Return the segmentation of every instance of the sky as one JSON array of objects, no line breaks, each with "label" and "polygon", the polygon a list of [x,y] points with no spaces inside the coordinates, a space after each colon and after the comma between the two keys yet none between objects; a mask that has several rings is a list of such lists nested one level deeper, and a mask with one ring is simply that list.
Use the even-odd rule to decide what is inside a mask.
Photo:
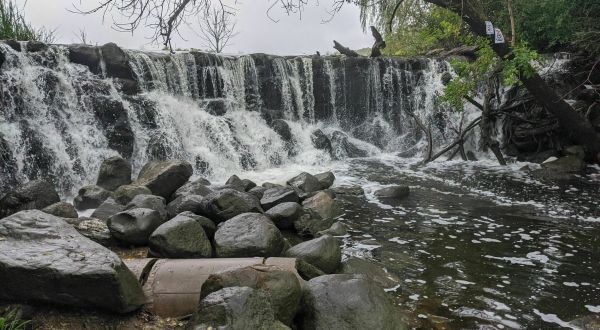
[{"label": "sky", "polygon": [[[289,16],[281,9],[276,8],[271,11],[271,17],[279,21],[274,21],[268,17],[266,12],[274,0],[237,0],[236,29],[239,33],[225,50],[226,53],[236,54],[243,53],[265,53],[283,55],[291,55],[314,54],[317,50],[324,54],[333,52],[333,39],[351,48],[358,49],[372,46],[372,37],[363,31],[359,19],[359,9],[354,5],[345,5],[330,22],[323,22],[330,18],[328,11],[331,7],[332,0],[307,0],[313,4],[306,7],[301,18],[298,14]],[[70,12],[68,8],[73,8],[73,4],[92,7],[100,0],[16,0],[17,3],[25,3],[26,18],[35,26],[56,29],[57,43],[80,43],[79,35],[81,30],[85,31],[89,43],[96,44],[114,42],[123,47],[133,49],[157,49],[162,47],[150,43],[151,30],[142,27],[133,34],[116,31],[111,27],[113,21],[109,14],[104,22],[101,14],[85,15]],[[202,39],[193,30],[185,29],[183,32],[185,39],[174,37],[173,48],[194,48],[205,49]],[[117,19],[119,13],[113,13]],[[192,29],[195,23],[192,19]]]}]

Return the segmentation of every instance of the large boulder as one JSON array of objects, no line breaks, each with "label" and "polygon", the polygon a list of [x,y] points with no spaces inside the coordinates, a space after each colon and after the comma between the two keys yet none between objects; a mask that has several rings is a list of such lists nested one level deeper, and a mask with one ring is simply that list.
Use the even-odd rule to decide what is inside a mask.
[{"label": "large boulder", "polygon": [[124,210],[125,206],[118,203],[112,198],[108,198],[97,208],[94,211],[90,217],[102,220],[106,222],[110,217]]},{"label": "large boulder", "polygon": [[307,282],[303,290],[303,314],[301,320],[300,329],[313,329],[317,330],[334,329],[366,329],[399,330],[408,329],[407,325],[399,318],[399,314],[394,305],[384,291],[368,278],[362,275],[335,274],[337,275],[327,275],[314,278]]},{"label": "large boulder", "polygon": [[60,218],[35,210],[18,212],[0,221],[0,286],[0,300],[23,302],[38,302],[56,305],[66,305],[81,308],[99,308],[118,313],[128,313],[141,307],[145,300],[142,289],[137,279],[116,254],[79,234],[75,229]]},{"label": "large boulder", "polygon": [[181,215],[179,215],[174,218],[160,225],[151,235],[149,239],[150,255],[162,258],[210,258],[212,254],[212,246],[201,224],[192,218]]},{"label": "large boulder", "polygon": [[151,209],[139,208],[124,211],[116,214],[108,219],[107,224],[112,236],[119,241],[126,244],[139,245],[146,245],[150,236],[164,221],[158,212]]},{"label": "large boulder", "polygon": [[409,196],[410,192],[410,188],[407,186],[403,186],[399,185],[397,186],[392,186],[384,188],[377,190],[374,194],[378,197],[384,199],[401,199]]},{"label": "large boulder", "polygon": [[335,180],[335,176],[332,172],[328,171],[329,172],[320,173],[315,175],[315,178],[319,181],[321,190],[330,188],[333,184]]},{"label": "large boulder", "polygon": [[298,220],[301,215],[304,214],[303,208],[300,204],[293,202],[286,202],[277,205],[267,210],[265,213],[273,222],[278,228],[283,230],[290,229],[294,229],[294,222]]},{"label": "large boulder", "polygon": [[330,140],[320,129],[316,129],[311,135],[311,141],[314,147],[317,149],[326,151],[328,154],[332,154],[332,145]]},{"label": "large boulder", "polygon": [[339,131],[334,131],[331,138],[332,150],[332,154],[333,158],[338,159],[365,157],[369,155],[365,150],[361,149],[351,142],[350,141],[348,135],[344,133]]},{"label": "large boulder", "polygon": [[179,216],[183,216],[191,218],[198,222],[203,228],[207,236],[210,240],[212,240],[217,229],[217,227],[213,221],[203,216],[195,214],[195,213],[188,211],[186,211],[181,213],[180,212]]},{"label": "large boulder", "polygon": [[541,164],[543,170],[559,173],[576,173],[581,171],[585,166],[585,164],[582,159],[577,156],[573,155],[563,157],[547,161]]},{"label": "large boulder", "polygon": [[288,142],[288,143],[293,141],[293,133],[292,135],[291,129],[289,125],[285,120],[280,119],[276,119],[271,122],[271,126],[274,131],[279,135],[284,142]]},{"label": "large boulder", "polygon": [[131,185],[123,185],[116,189],[113,195],[114,200],[118,203],[124,205],[128,204],[135,196],[140,195],[151,195],[152,191],[145,186]]},{"label": "large boulder", "polygon": [[274,326],[275,318],[273,309],[265,292],[247,287],[228,287],[212,293],[201,300],[197,311],[192,317],[189,323],[190,328],[199,330],[220,329],[243,330],[247,329],[268,330],[276,329]]},{"label": "large boulder", "polygon": [[264,215],[257,213],[244,213],[224,222],[216,231],[214,239],[216,254],[219,257],[272,257],[280,255],[284,247],[284,239],[278,228]]},{"label": "large boulder", "polygon": [[332,218],[323,218],[314,212],[307,211],[297,219],[294,223],[294,228],[299,235],[303,237],[313,237],[318,236],[318,232],[324,231],[328,229],[334,224],[335,220]]},{"label": "large boulder", "polygon": [[108,198],[112,196],[111,192],[100,187],[95,185],[90,185],[83,187],[78,191],[78,195],[74,199],[74,205],[76,209],[81,210],[92,209],[96,208],[104,202]]},{"label": "large boulder", "polygon": [[34,180],[36,181],[31,181],[4,195],[0,200],[0,218],[2,218],[23,210],[42,209],[60,201],[60,197],[52,185],[52,184],[42,180]]},{"label": "large boulder", "polygon": [[107,225],[105,221],[99,219],[91,218],[80,218],[80,221],[74,225],[75,228],[79,233],[95,242],[96,242],[104,246],[112,246],[115,242],[111,235]]},{"label": "large boulder", "polygon": [[161,216],[163,220],[167,220],[167,213],[166,202],[164,198],[159,196],[142,194],[136,196],[126,205],[124,209],[126,210],[140,208],[145,208],[154,210],[158,212]]},{"label": "large boulder", "polygon": [[195,181],[187,183],[175,191],[171,197],[171,201],[176,199],[181,196],[186,195],[199,195],[204,197],[213,191],[207,186],[210,186],[210,182],[207,180],[202,178]]},{"label": "large boulder", "polygon": [[180,161],[175,160],[171,161],[159,161],[151,162],[145,165],[140,172],[140,173],[135,184],[145,186],[152,191],[152,194],[168,198],[176,191],[186,183],[193,173],[193,169],[191,164],[185,161]]},{"label": "large boulder", "polygon": [[256,186],[258,187],[251,188],[248,192],[248,193],[254,195],[257,199],[261,200],[264,195],[264,194],[267,189],[267,188],[260,186]]},{"label": "large boulder", "polygon": [[331,227],[325,230],[317,232],[317,236],[329,235],[334,236],[342,236],[347,235],[347,231],[346,226],[339,222],[335,222]]},{"label": "large boulder", "polygon": [[260,202],[263,209],[267,210],[273,207],[278,204],[289,202],[299,203],[300,198],[297,192],[291,187],[276,187],[265,190]]},{"label": "large boulder", "polygon": [[244,213],[253,212],[263,212],[263,211],[257,198],[250,194],[231,189],[224,189],[213,192],[202,199],[202,214],[217,222],[222,222]]},{"label": "large boulder", "polygon": [[253,188],[257,186],[254,182],[248,179],[241,179],[236,175],[232,175],[226,182],[226,186],[228,186],[235,190],[242,191],[246,192]]},{"label": "large boulder", "polygon": [[333,273],[340,267],[341,261],[341,249],[337,240],[337,239],[329,235],[325,235],[308,241],[307,241],[294,246],[286,251],[284,255],[288,257],[291,257],[303,260],[320,269],[326,273]]},{"label": "large boulder", "polygon": [[287,185],[295,188],[304,193],[309,193],[317,191],[321,189],[321,184],[317,178],[309,173],[304,172],[287,181]]},{"label": "large boulder", "polygon": [[303,208],[309,212],[317,215],[323,219],[329,219],[334,218],[342,214],[342,209],[338,202],[331,197],[331,195],[325,192],[319,192],[303,202]]},{"label": "large boulder", "polygon": [[41,210],[44,212],[58,217],[67,218],[71,218],[75,219],[79,217],[77,212],[72,204],[64,202],[59,202],[48,206]]},{"label": "large boulder", "polygon": [[130,184],[132,171],[131,164],[125,159],[116,156],[104,160],[101,165],[96,185],[110,191],[115,191],[119,186]]},{"label": "large boulder", "polygon": [[295,316],[299,309],[302,293],[299,281],[295,274],[291,272],[283,270],[275,266],[265,265],[256,265],[222,272],[210,275],[202,286],[201,293],[201,299],[212,293],[227,287],[248,287],[266,292],[277,319],[287,325],[291,325]]},{"label": "large boulder", "polygon": [[177,198],[171,202],[167,205],[167,209],[169,218],[174,217],[180,213],[188,211],[193,213],[198,214],[202,213],[202,204],[203,196],[197,195],[184,195]]}]

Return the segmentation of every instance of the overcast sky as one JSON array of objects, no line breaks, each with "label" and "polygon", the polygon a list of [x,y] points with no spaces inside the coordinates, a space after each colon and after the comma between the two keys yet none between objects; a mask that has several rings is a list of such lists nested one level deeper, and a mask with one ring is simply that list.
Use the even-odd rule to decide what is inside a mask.
[{"label": "overcast sky", "polygon": [[[308,0],[314,4],[307,6],[301,18],[297,15],[287,16],[281,9],[273,9],[270,16],[280,20],[275,22],[268,18],[266,12],[273,0],[238,0],[237,27],[239,34],[232,40],[232,44],[225,49],[225,53],[253,53],[260,52],[285,55],[314,54],[317,50],[323,53],[332,52],[334,39],[349,47],[356,49],[368,47],[372,44],[371,36],[363,32],[359,20],[359,9],[353,5],[347,5],[328,23],[322,22],[329,18],[330,0]],[[122,32],[118,32],[111,28],[112,20],[109,16],[103,23],[101,14],[85,16],[69,12],[67,8],[72,8],[72,4],[81,2],[85,6],[97,4],[99,0],[27,0],[25,10],[27,19],[36,26],[43,26],[57,30],[57,43],[72,43],[80,41],[77,35],[81,29],[85,30],[91,43],[103,44],[107,42],[114,42],[126,48],[156,49],[158,46],[150,44],[148,38],[153,34],[149,30],[142,28],[133,35]],[[173,44],[175,48],[204,48],[201,40],[193,31],[184,31],[186,41],[176,37]],[[26,0],[16,0],[17,4]]]}]

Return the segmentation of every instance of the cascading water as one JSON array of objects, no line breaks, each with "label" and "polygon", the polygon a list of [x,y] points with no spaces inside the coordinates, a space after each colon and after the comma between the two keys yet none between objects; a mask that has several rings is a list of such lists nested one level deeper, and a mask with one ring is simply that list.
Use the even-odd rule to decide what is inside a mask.
[{"label": "cascading water", "polygon": [[[93,182],[102,159],[118,154],[131,160],[136,170],[152,159],[179,158],[191,161],[197,174],[218,178],[245,170],[270,168],[287,163],[310,164],[329,161],[332,156],[326,151],[316,149],[311,142],[311,133],[320,128],[335,142],[342,137],[342,147],[350,141],[363,154],[414,150],[414,154],[425,148],[421,133],[406,112],[411,111],[431,127],[437,146],[451,138],[452,132],[445,125],[458,126],[459,116],[440,119],[435,101],[436,96],[442,89],[441,75],[451,70],[446,62],[433,59],[353,59],[337,57],[302,57],[288,58],[259,54],[234,57],[192,52],[167,53],[132,51],[125,52],[121,71],[114,69],[114,60],[102,55],[115,50],[86,46],[87,54],[94,52],[100,57],[97,69],[86,56],[78,56],[79,46],[53,46],[29,52],[25,43],[20,51],[0,42],[0,101],[2,118],[0,122],[0,150],[4,161],[0,168],[1,192],[5,192],[18,183],[39,178],[52,180],[62,192],[67,194],[83,184]],[[285,119],[292,133],[292,141],[286,141],[271,127],[275,119]],[[128,80],[133,87],[127,90],[123,86]],[[131,78],[121,72],[131,72]]]}]

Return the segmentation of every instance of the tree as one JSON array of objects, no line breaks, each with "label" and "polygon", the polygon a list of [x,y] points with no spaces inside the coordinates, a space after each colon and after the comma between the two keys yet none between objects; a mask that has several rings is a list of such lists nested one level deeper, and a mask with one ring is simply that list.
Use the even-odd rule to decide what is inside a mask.
[{"label": "tree", "polygon": [[11,39],[25,41],[33,40],[51,43],[55,40],[55,31],[42,28],[37,29],[27,22],[22,12],[22,10],[17,7],[16,3],[11,0],[0,0],[0,40],[5,39]]},{"label": "tree", "polygon": [[221,53],[225,47],[227,47],[232,38],[238,34],[235,32],[236,22],[232,21],[233,14],[222,9],[214,8],[210,12],[208,16],[200,20],[200,36],[204,41],[206,46],[216,53]]}]

